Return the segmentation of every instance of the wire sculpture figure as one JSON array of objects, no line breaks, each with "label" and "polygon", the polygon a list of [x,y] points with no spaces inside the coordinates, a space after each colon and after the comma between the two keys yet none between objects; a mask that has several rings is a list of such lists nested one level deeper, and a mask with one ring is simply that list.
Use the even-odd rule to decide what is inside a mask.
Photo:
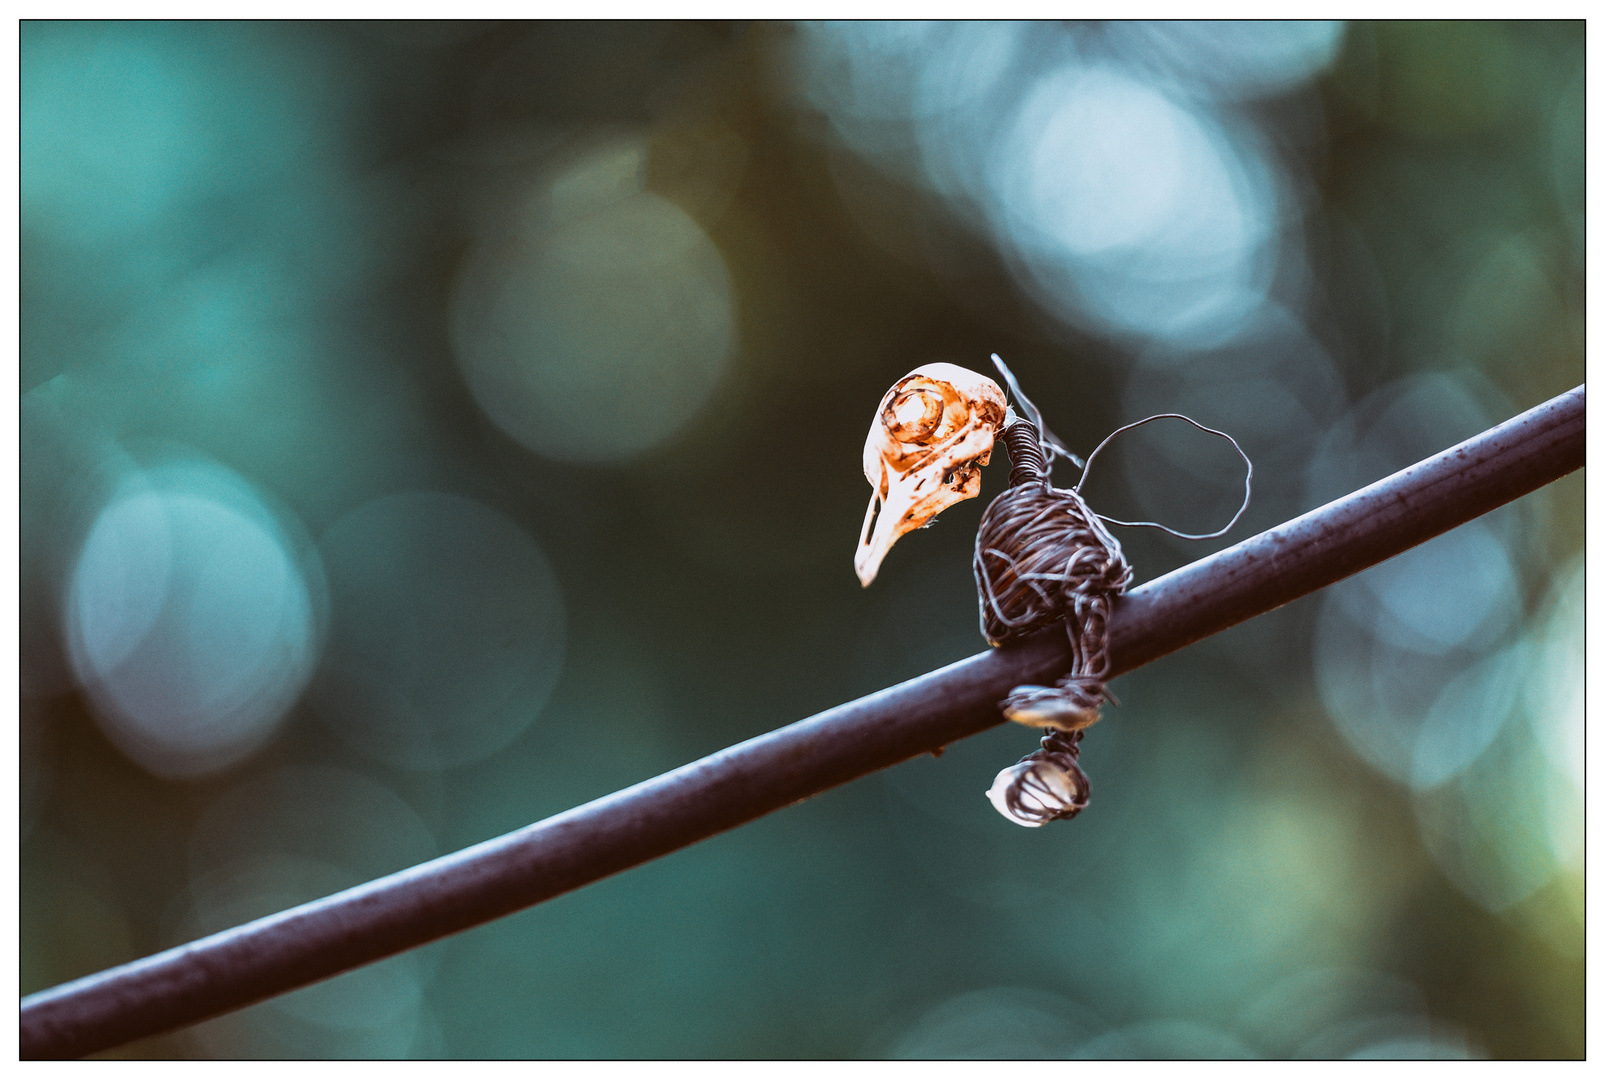
[{"label": "wire sculpture figure", "polygon": [[[1110,675],[1109,622],[1113,600],[1130,586],[1135,572],[1105,524],[1157,528],[1187,540],[1221,537],[1239,521],[1251,498],[1252,464],[1235,439],[1179,414],[1160,414],[1116,429],[1082,462],[1053,435],[1000,356],[991,356],[1024,416],[1008,411],[1001,434],[1011,462],[1010,486],[988,506],[977,532],[973,565],[980,601],[981,630],[991,645],[1001,645],[1062,621],[1067,628],[1072,660],[1069,671],[1052,686],[1026,684],[1015,687],[999,705],[1007,719],[1027,726],[1047,728],[1039,748],[999,775],[988,795],[1000,814],[1029,827],[1076,817],[1090,800],[1090,782],[1077,762],[1082,732],[1099,719],[1103,702],[1113,700],[1105,684]],[[1209,534],[1184,534],[1155,522],[1123,522],[1094,513],[1080,494],[1093,461],[1115,436],[1151,421],[1173,417],[1228,440],[1247,464],[1244,501],[1225,527]],[[1075,488],[1054,488],[1051,473],[1054,457],[1065,457],[1083,470]]]}]

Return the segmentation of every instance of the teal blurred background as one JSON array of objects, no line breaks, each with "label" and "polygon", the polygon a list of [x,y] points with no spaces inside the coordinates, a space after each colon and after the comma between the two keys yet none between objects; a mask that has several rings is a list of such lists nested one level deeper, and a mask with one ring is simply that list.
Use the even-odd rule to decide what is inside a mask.
[{"label": "teal blurred background", "polygon": [[[21,991],[34,991],[474,843],[981,649],[968,554],[983,505],[1006,483],[1001,453],[974,499],[899,543],[868,591],[850,566],[868,492],[858,455],[880,394],[916,364],[1007,359],[1059,435],[1083,454],[1119,423],[1174,410],[1235,434],[1256,462],[1255,504],[1231,537],[1200,544],[1120,529],[1140,582],[1293,516],[1566,390],[1583,380],[1583,24],[23,23],[21,30]],[[1391,562],[1114,682],[1119,701],[1084,744],[1093,806],[1073,823],[1022,831],[995,814],[982,792],[1035,739],[1000,728],[503,921],[112,1056],[275,1057],[1569,1057],[1583,1053],[1582,476],[1577,474]],[[1103,513],[1211,530],[1237,503],[1234,456],[1181,425],[1156,424],[1101,457],[1088,494]]]}]

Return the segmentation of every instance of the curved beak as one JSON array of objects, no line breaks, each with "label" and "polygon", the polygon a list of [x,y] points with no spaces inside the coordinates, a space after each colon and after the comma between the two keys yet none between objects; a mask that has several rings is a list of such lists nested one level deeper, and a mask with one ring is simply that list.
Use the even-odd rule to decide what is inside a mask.
[{"label": "curved beak", "polygon": [[[879,491],[872,494],[863,523],[859,544],[854,561],[854,569],[863,586],[868,587],[878,574],[878,569],[891,547],[902,533],[895,530],[895,522],[908,510],[906,506],[899,507],[900,512],[894,514],[891,508],[883,499]],[[870,536],[871,523],[874,519],[874,535]],[[877,505],[881,506],[879,517],[875,516]]]},{"label": "curved beak", "polygon": [[[867,509],[854,562],[854,568],[862,584],[867,587],[876,577],[880,566],[890,549],[902,535],[924,526],[950,505],[979,495],[981,483],[978,456],[955,464],[953,454],[944,454],[920,469],[889,480],[882,474],[882,487],[873,494]],[[968,437],[959,445],[966,450],[990,450],[990,440],[974,439],[975,446]]]}]

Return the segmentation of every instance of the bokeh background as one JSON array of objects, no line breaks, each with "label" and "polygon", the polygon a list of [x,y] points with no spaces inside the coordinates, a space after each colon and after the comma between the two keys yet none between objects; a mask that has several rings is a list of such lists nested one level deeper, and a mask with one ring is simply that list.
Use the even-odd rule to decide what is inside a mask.
[{"label": "bokeh background", "polygon": [[[1256,462],[1255,503],[1232,537],[1201,544],[1121,530],[1142,581],[1325,502],[1583,381],[1583,24],[25,23],[21,26],[21,990],[28,993],[488,838],[982,648],[968,555],[982,506],[1006,482],[999,454],[977,499],[900,542],[868,591],[850,565],[866,500],[859,449],[883,390],[917,364],[1005,356],[1060,436],[1083,453],[1119,423],[1174,410],[1235,434]],[[1362,575],[1116,681],[1119,700],[1084,746],[1094,804],[1074,823],[1024,831],[998,817],[981,793],[1035,739],[1002,727],[490,926],[116,1055],[213,1057],[1551,1057],[1583,1052],[1582,478],[1577,474]],[[1236,506],[1239,477],[1230,449],[1179,424],[1152,424],[1115,445],[1088,483],[1097,509],[1207,531]]]}]

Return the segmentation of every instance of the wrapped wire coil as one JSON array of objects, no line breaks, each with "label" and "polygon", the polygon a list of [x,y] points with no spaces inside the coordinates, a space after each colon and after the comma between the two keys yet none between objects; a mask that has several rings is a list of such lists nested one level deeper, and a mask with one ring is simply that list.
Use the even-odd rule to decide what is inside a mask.
[{"label": "wrapped wire coil", "polygon": [[1064,621],[1072,648],[1073,662],[1069,673],[1051,687],[1024,685],[1015,688],[1001,705],[1007,718],[1031,726],[1077,731],[1095,722],[1108,695],[1104,683],[1109,674],[1108,621],[1112,598],[1127,589],[1134,575],[1117,542],[1075,490],[1053,488],[1040,432],[1030,421],[1017,417],[1001,433],[1011,461],[1010,485],[987,509],[978,530],[973,564],[980,600],[981,628],[988,641],[995,645]]}]

